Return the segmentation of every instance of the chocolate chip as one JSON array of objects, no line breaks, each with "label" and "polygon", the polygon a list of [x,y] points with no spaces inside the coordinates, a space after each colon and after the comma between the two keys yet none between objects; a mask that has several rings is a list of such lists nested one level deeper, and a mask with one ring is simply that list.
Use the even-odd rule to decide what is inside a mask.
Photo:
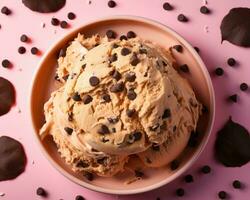
[{"label": "chocolate chip", "polygon": [[70,135],[72,134],[73,130],[73,129],[69,127],[65,127],[64,129],[67,134]]},{"label": "chocolate chip", "polygon": [[181,71],[185,73],[189,73],[189,68],[187,64],[184,64],[179,67]]},{"label": "chocolate chip", "polygon": [[109,1],[108,2],[108,7],[113,8],[116,6],[116,2],[112,0],[111,0]]},{"label": "chocolate chip", "polygon": [[85,200],[85,198],[83,196],[79,195],[78,194],[75,198],[75,200]]},{"label": "chocolate chip", "polygon": [[141,48],[139,50],[140,55],[141,54],[147,54],[147,49]]},{"label": "chocolate chip", "polygon": [[118,122],[119,121],[118,117],[110,117],[106,119],[110,122],[108,123],[114,124]]},{"label": "chocolate chip", "polygon": [[174,160],[170,163],[170,167],[172,171],[176,170],[179,166],[179,162],[176,160]]},{"label": "chocolate chip", "polygon": [[128,31],[127,36],[127,38],[135,38],[136,36],[135,32],[132,31]]},{"label": "chocolate chip", "polygon": [[68,23],[65,21],[61,21],[60,23],[60,27],[64,29],[68,27]]},{"label": "chocolate chip", "polygon": [[180,197],[184,196],[185,192],[183,188],[178,188],[176,191],[176,195]]},{"label": "chocolate chip", "polygon": [[241,182],[238,180],[234,180],[232,184],[235,189],[239,189],[243,186],[241,186]]},{"label": "chocolate chip", "polygon": [[229,58],[227,61],[227,64],[230,66],[235,66],[236,62],[237,61],[233,58]]},{"label": "chocolate chip", "polygon": [[26,52],[26,48],[22,46],[18,48],[18,53],[20,54],[24,54]]},{"label": "chocolate chip", "polygon": [[115,43],[114,43],[112,47],[114,49],[119,47],[119,45]]},{"label": "chocolate chip", "polygon": [[135,131],[135,133],[134,131],[132,135],[134,136],[134,141],[137,141],[141,139],[142,135],[142,133],[138,131]]},{"label": "chocolate chip", "polygon": [[117,54],[115,53],[116,54],[112,54],[110,58],[110,61],[111,63],[117,61]]},{"label": "chocolate chip", "polygon": [[95,86],[99,85],[100,81],[98,77],[94,76],[90,77],[89,81],[90,85],[94,87]]},{"label": "chocolate chip", "polygon": [[221,68],[219,67],[215,69],[215,74],[218,76],[222,76],[224,74],[224,70]]},{"label": "chocolate chip", "polygon": [[58,57],[60,58],[61,57],[65,57],[66,55],[66,50],[67,49],[64,48],[60,49],[60,51]]},{"label": "chocolate chip", "polygon": [[130,49],[124,47],[123,49],[122,47],[121,54],[121,55],[126,56],[130,54],[131,53]]},{"label": "chocolate chip", "polygon": [[180,45],[176,45],[172,47],[178,52],[181,53],[183,51],[183,47]]},{"label": "chocolate chip", "polygon": [[221,191],[218,193],[218,197],[221,199],[226,199],[227,197],[227,193],[225,191]]},{"label": "chocolate chip", "polygon": [[211,171],[211,170],[210,166],[206,165],[201,168],[201,172],[205,174],[209,174]]},{"label": "chocolate chip", "polygon": [[170,3],[166,2],[163,4],[163,9],[169,11],[173,9],[172,5]]},{"label": "chocolate chip", "polygon": [[11,68],[11,62],[9,60],[5,59],[2,61],[2,66],[5,68]]},{"label": "chocolate chip", "polygon": [[151,147],[152,149],[152,150],[156,151],[160,151],[160,147],[159,144],[153,143]]},{"label": "chocolate chip", "polygon": [[134,72],[129,72],[125,74],[125,80],[129,82],[134,82],[136,78],[136,76]]},{"label": "chocolate chip", "polygon": [[164,114],[163,112],[162,119],[164,119],[169,118],[171,115],[171,110],[167,108],[166,110],[165,108]]},{"label": "chocolate chip", "polygon": [[38,189],[37,187],[36,194],[39,196],[43,196],[43,197],[47,196],[47,192],[41,187],[39,187]]},{"label": "chocolate chip", "polygon": [[194,181],[193,178],[193,176],[189,174],[187,175],[186,175],[184,179],[186,183],[190,183]]},{"label": "chocolate chip", "polygon": [[200,49],[198,47],[194,47],[194,48],[198,54],[200,51]]},{"label": "chocolate chip", "polygon": [[136,110],[134,109],[128,109],[126,112],[127,116],[130,118],[132,118],[136,112]]},{"label": "chocolate chip", "polygon": [[21,34],[20,41],[23,42],[27,42],[29,38],[28,37],[27,35],[23,34],[22,36]]},{"label": "chocolate chip", "polygon": [[177,21],[183,22],[187,22],[188,21],[187,17],[183,14],[179,14],[177,18],[179,20]]},{"label": "chocolate chip", "polygon": [[116,37],[116,33],[112,30],[107,30],[106,35],[109,39],[115,39]]},{"label": "chocolate chip", "polygon": [[34,55],[36,55],[38,52],[39,51],[37,47],[32,47],[31,49],[31,53]]},{"label": "chocolate chip", "polygon": [[84,95],[82,99],[84,104],[90,104],[88,103],[92,102],[93,98],[89,95]]},{"label": "chocolate chip", "polygon": [[131,100],[131,101],[136,99],[137,95],[134,90],[130,89],[127,94],[128,99]]},{"label": "chocolate chip", "polygon": [[125,86],[124,87],[124,83],[122,82],[115,84],[110,87],[110,92],[114,93],[118,93],[123,91]]},{"label": "chocolate chip", "polygon": [[136,66],[139,62],[140,64],[140,61],[136,54],[133,54],[131,58],[130,63],[132,66]]},{"label": "chocolate chip", "polygon": [[64,81],[67,81],[68,77],[69,79],[69,74],[66,75],[62,77]]},{"label": "chocolate chip", "polygon": [[115,80],[119,81],[121,78],[122,77],[120,73],[116,70],[115,70],[112,76]]},{"label": "chocolate chip", "polygon": [[79,96],[78,92],[77,92],[73,94],[72,99],[75,101],[81,101],[82,100],[80,94]]},{"label": "chocolate chip", "polygon": [[120,36],[120,40],[127,40],[128,39],[125,35],[121,35],[123,36]]},{"label": "chocolate chip", "polygon": [[51,24],[54,26],[58,26],[60,23],[60,21],[56,18],[52,18],[51,20]]},{"label": "chocolate chip", "polygon": [[206,6],[202,6],[200,9],[200,12],[204,14],[206,14],[210,13],[210,11]]},{"label": "chocolate chip", "polygon": [[8,7],[4,6],[3,8],[2,6],[1,12],[2,14],[9,15],[11,14],[11,11]]},{"label": "chocolate chip", "polygon": [[48,0],[44,1],[38,0],[22,0],[22,3],[28,8],[33,11],[39,12],[42,13],[46,13],[55,12],[59,10],[65,5],[66,1],[67,0]]},{"label": "chocolate chip", "polygon": [[102,98],[106,103],[107,101],[107,103],[111,101],[111,98],[109,94],[104,94],[103,96],[102,94]]},{"label": "chocolate chip", "polygon": [[88,172],[84,172],[83,176],[88,180],[91,181],[93,181],[94,177],[92,173]]},{"label": "chocolate chip", "polygon": [[238,98],[237,94],[236,94],[229,96],[228,99],[233,102],[236,103],[238,99]]},{"label": "chocolate chip", "polygon": [[241,83],[240,86],[240,90],[243,91],[244,91],[248,90],[248,84],[246,83]]},{"label": "chocolate chip", "polygon": [[102,124],[98,130],[98,133],[103,135],[108,134],[110,133],[109,129],[106,125]]},{"label": "chocolate chip", "polygon": [[69,20],[73,20],[77,17],[76,16],[73,12],[69,12],[67,16]]},{"label": "chocolate chip", "polygon": [[76,165],[76,167],[86,168],[89,167],[89,164],[82,160],[80,160]]},{"label": "chocolate chip", "polygon": [[135,176],[140,178],[144,176],[144,173],[138,170],[133,171],[135,172]]}]

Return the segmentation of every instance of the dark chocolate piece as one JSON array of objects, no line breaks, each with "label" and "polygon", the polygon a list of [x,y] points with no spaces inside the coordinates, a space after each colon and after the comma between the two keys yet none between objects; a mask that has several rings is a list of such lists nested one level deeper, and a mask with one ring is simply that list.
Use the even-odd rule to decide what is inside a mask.
[{"label": "dark chocolate piece", "polygon": [[121,54],[122,56],[126,56],[130,54],[131,53],[130,49],[124,47],[123,49],[122,47]]},{"label": "dark chocolate piece", "polygon": [[110,133],[109,128],[105,125],[103,124],[99,127],[98,132],[98,133],[103,135],[108,134]]},{"label": "dark chocolate piece", "polygon": [[228,99],[232,102],[236,103],[238,100],[238,98],[237,94],[234,94],[228,97]]},{"label": "dark chocolate piece", "polygon": [[130,89],[127,94],[128,99],[132,101],[136,99],[137,95],[134,90]]},{"label": "dark chocolate piece", "polygon": [[2,6],[1,12],[2,14],[9,15],[11,14],[11,11],[8,7],[4,6],[3,8]]},{"label": "dark chocolate piece", "polygon": [[123,91],[125,86],[124,87],[124,83],[122,82],[115,84],[110,87],[110,92],[114,93],[118,93]]},{"label": "dark chocolate piece", "polygon": [[73,130],[73,129],[69,127],[65,127],[64,129],[67,134],[70,135],[72,134]]},{"label": "dark chocolate piece", "polygon": [[115,70],[112,75],[113,78],[117,81],[119,81],[121,78],[122,77],[120,73],[116,70]]},{"label": "dark chocolate piece", "polygon": [[125,74],[125,80],[129,82],[134,82],[136,78],[136,76],[134,72],[129,72]]},{"label": "dark chocolate piece", "polygon": [[60,23],[60,21],[56,18],[55,17],[51,19],[51,24],[54,26],[58,26]]},{"label": "dark chocolate piece", "polygon": [[55,12],[59,10],[63,7],[65,6],[66,0],[42,0],[44,1],[38,0],[22,0],[23,4],[28,8],[33,11],[42,13],[46,13]]},{"label": "dark chocolate piece", "polygon": [[106,32],[106,36],[110,39],[115,39],[116,38],[116,34],[113,30],[109,30]]},{"label": "dark chocolate piece", "polygon": [[88,104],[92,102],[93,98],[89,95],[84,95],[82,99],[84,104]]},{"label": "dark chocolate piece", "polygon": [[90,85],[94,87],[95,86],[99,85],[100,81],[98,77],[94,76],[90,77],[89,81]]}]

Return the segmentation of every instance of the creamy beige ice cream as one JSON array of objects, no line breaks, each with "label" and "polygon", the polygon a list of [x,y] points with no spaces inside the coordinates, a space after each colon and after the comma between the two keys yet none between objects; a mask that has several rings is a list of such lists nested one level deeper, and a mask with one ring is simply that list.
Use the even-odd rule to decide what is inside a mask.
[{"label": "creamy beige ice cream", "polygon": [[147,167],[158,167],[168,164],[183,150],[187,143],[191,131],[195,130],[200,113],[201,105],[197,100],[191,87],[185,79],[181,77],[174,67],[175,62],[170,52],[150,42],[136,38],[125,40],[112,40],[96,35],[90,38],[85,38],[80,34],[69,46],[65,54],[58,59],[58,65],[57,74],[62,86],[52,94],[50,99],[45,105],[45,114],[46,122],[40,131],[41,138],[52,135],[61,155],[75,171],[87,171],[103,176],[111,176],[123,171],[131,155],[137,155]]}]

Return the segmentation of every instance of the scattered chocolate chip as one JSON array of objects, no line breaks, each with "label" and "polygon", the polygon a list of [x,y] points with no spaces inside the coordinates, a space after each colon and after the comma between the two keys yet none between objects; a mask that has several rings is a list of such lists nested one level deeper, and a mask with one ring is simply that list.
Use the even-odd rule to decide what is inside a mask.
[{"label": "scattered chocolate chip", "polygon": [[130,118],[132,118],[136,112],[136,110],[134,109],[128,109],[126,112],[127,116]]},{"label": "scattered chocolate chip", "polygon": [[73,12],[69,12],[67,16],[69,20],[73,20],[77,17],[76,16]]},{"label": "scattered chocolate chip", "polygon": [[120,120],[116,117],[110,117],[106,119],[110,122],[108,123],[114,124],[118,122]]},{"label": "scattered chocolate chip", "polygon": [[3,8],[2,6],[1,12],[2,14],[9,15],[11,14],[11,11],[8,7],[4,6]]},{"label": "scattered chocolate chip", "polygon": [[66,1],[67,0],[48,0],[44,1],[38,0],[22,0],[23,4],[28,8],[33,11],[42,13],[46,13],[55,12],[59,10],[65,5]]},{"label": "scattered chocolate chip", "polygon": [[121,35],[123,36],[120,36],[120,40],[127,40],[128,39],[125,35]]},{"label": "scattered chocolate chip", "polygon": [[95,86],[99,85],[100,81],[98,77],[94,76],[90,77],[89,81],[90,85],[94,87]]},{"label": "scattered chocolate chip", "polygon": [[238,95],[236,94],[229,96],[228,99],[233,102],[236,103],[238,100]]},{"label": "scattered chocolate chip", "polygon": [[89,167],[89,164],[86,162],[82,160],[80,160],[76,165],[76,167],[86,168]]},{"label": "scattered chocolate chip", "polygon": [[218,193],[218,197],[221,199],[226,199],[227,197],[227,193],[225,191],[221,191]]},{"label": "scattered chocolate chip", "polygon": [[91,181],[93,181],[94,177],[92,173],[88,172],[84,172],[83,176],[88,180]]},{"label": "scattered chocolate chip", "polygon": [[200,51],[200,49],[198,47],[194,47],[194,48],[198,54]]},{"label": "scattered chocolate chip", "polygon": [[116,6],[116,2],[112,0],[111,0],[109,1],[108,2],[108,7],[113,8]]},{"label": "scattered chocolate chip", "polygon": [[152,147],[151,145],[152,150],[156,151],[160,151],[160,146],[158,144],[154,143],[153,142]]},{"label": "scattered chocolate chip", "polygon": [[170,3],[166,2],[163,4],[163,9],[169,11],[173,9],[172,5]]},{"label": "scattered chocolate chip", "polygon": [[124,47],[123,49],[122,47],[121,54],[121,55],[126,56],[130,54],[131,53],[130,49]]},{"label": "scattered chocolate chip", "polygon": [[224,74],[224,70],[221,68],[219,67],[215,69],[215,74],[218,76],[222,76]]},{"label": "scattered chocolate chip", "polygon": [[116,37],[116,33],[112,30],[107,30],[106,35],[109,39],[115,39]]},{"label": "scattered chocolate chip", "polygon": [[147,49],[141,48],[139,50],[140,55],[141,54],[147,54]]},{"label": "scattered chocolate chip", "polygon": [[178,188],[176,191],[176,195],[180,197],[184,196],[185,192],[183,188]]},{"label": "scattered chocolate chip", "polygon": [[82,100],[80,94],[79,96],[78,92],[77,92],[73,94],[72,99],[75,101],[81,101]]},{"label": "scattered chocolate chip", "polygon": [[66,50],[67,49],[64,48],[60,49],[60,51],[58,57],[60,58],[61,57],[65,57],[66,55]]},{"label": "scattered chocolate chip", "polygon": [[21,34],[20,41],[23,42],[27,42],[29,38],[28,37],[27,35],[23,34],[22,36]]},{"label": "scattered chocolate chip", "polygon": [[188,21],[187,17],[183,14],[179,14],[177,18],[179,20],[177,21],[183,22],[187,22]]},{"label": "scattered chocolate chip", "polygon": [[104,94],[103,96],[102,94],[102,98],[106,103],[107,101],[107,103],[111,101],[111,98],[109,94]]},{"label": "scattered chocolate chip", "polygon": [[5,59],[2,61],[2,66],[5,68],[11,68],[11,62],[9,60]]},{"label": "scattered chocolate chip", "polygon": [[144,176],[144,173],[141,171],[137,170],[133,171],[135,172],[135,176],[140,178]]},{"label": "scattered chocolate chip", "polygon": [[75,200],[85,200],[85,198],[83,196],[79,195],[78,194],[75,198]]},{"label": "scattered chocolate chip", "polygon": [[36,55],[39,51],[37,47],[32,47],[31,49],[31,53],[34,55]]},{"label": "scattered chocolate chip", "polygon": [[167,108],[166,110],[165,108],[164,114],[163,112],[162,119],[164,119],[169,118],[171,115],[171,110]]},{"label": "scattered chocolate chip", "polygon": [[238,180],[234,180],[232,184],[235,189],[240,189],[242,186],[240,181]]},{"label": "scattered chocolate chip", "polygon": [[112,54],[110,58],[110,61],[111,63],[117,61],[117,54],[115,53],[116,54]]},{"label": "scattered chocolate chip", "polygon": [[16,140],[7,136],[1,136],[0,139],[0,181],[4,181],[13,179],[20,175],[20,174],[24,172],[26,163],[26,157],[22,144]]},{"label": "scattered chocolate chip", "polygon": [[125,80],[129,82],[134,82],[136,78],[136,76],[134,72],[129,72],[125,74]]},{"label": "scattered chocolate chip", "polygon": [[136,99],[137,95],[134,90],[130,89],[127,94],[128,99],[131,100],[131,101]]},{"label": "scattered chocolate chip", "polygon": [[244,91],[248,90],[248,84],[246,83],[241,83],[240,86],[240,90],[243,91]]},{"label": "scattered chocolate chip", "polygon": [[184,65],[179,66],[179,68],[182,72],[187,73],[189,73],[189,68],[187,64],[182,64]]},{"label": "scattered chocolate chip", "polygon": [[112,76],[115,80],[119,81],[121,78],[122,77],[120,73],[116,70],[115,70]]},{"label": "scattered chocolate chip", "polygon": [[205,174],[209,174],[211,171],[211,170],[210,166],[206,165],[201,168],[201,172]]},{"label": "scattered chocolate chip", "polygon": [[233,58],[229,58],[227,61],[227,64],[230,66],[235,66],[236,62],[237,61]]},{"label": "scattered chocolate chip", "polygon": [[51,20],[51,24],[54,26],[58,26],[60,23],[60,21],[56,18],[52,18]]},{"label": "scattered chocolate chip", "polygon": [[92,102],[93,98],[89,95],[84,95],[82,99],[84,104],[90,104],[88,103]]},{"label": "scattered chocolate chip", "polygon": [[139,62],[140,64],[140,61],[136,54],[133,54],[131,58],[130,63],[132,66],[136,66]]},{"label": "scattered chocolate chip", "polygon": [[68,27],[68,23],[65,21],[61,21],[60,23],[60,27],[64,29]]},{"label": "scattered chocolate chip", "polygon": [[45,190],[41,187],[39,187],[38,189],[37,187],[36,194],[39,196],[43,196],[43,197],[47,196],[47,194]]},{"label": "scattered chocolate chip", "polygon": [[18,48],[18,53],[20,54],[24,54],[26,52],[26,48],[22,46]]},{"label": "scattered chocolate chip", "polygon": [[102,124],[98,130],[98,133],[103,135],[108,134],[110,133],[109,129],[106,125]]},{"label": "scattered chocolate chip", "polygon": [[176,160],[174,160],[170,163],[170,167],[172,171],[176,170],[179,166],[179,162]]},{"label": "scattered chocolate chip", "polygon": [[189,174],[187,175],[186,175],[184,179],[186,183],[190,183],[194,181],[193,178],[193,176]]},{"label": "scattered chocolate chip", "polygon": [[127,36],[127,38],[131,39],[129,38],[135,38],[136,36],[135,32],[131,31],[128,31]]},{"label": "scattered chocolate chip", "polygon": [[137,141],[141,139],[142,135],[142,133],[138,131],[135,131],[134,133],[133,131],[134,141]]},{"label": "scattered chocolate chip", "polygon": [[210,12],[210,11],[206,6],[202,6],[200,9],[200,12],[203,14],[209,14]]},{"label": "scattered chocolate chip", "polygon": [[118,93],[123,91],[125,86],[124,87],[124,83],[122,82],[115,84],[110,87],[110,92],[114,93]]},{"label": "scattered chocolate chip", "polygon": [[119,47],[119,45],[115,43],[114,43],[112,47],[114,49]]},{"label": "scattered chocolate chip", "polygon": [[65,127],[64,129],[67,134],[70,135],[72,134],[73,130],[73,129],[69,127]]},{"label": "scattered chocolate chip", "polygon": [[181,53],[183,51],[183,47],[180,45],[176,45],[172,47],[178,52]]}]

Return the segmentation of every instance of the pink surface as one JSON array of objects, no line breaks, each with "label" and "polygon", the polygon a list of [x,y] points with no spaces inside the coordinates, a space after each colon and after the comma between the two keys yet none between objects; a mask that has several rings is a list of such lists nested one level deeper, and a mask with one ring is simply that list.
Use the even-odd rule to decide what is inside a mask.
[{"label": "pink surface", "polygon": [[[105,200],[120,199],[128,200],[153,199],[160,197],[164,199],[180,199],[174,196],[175,189],[179,187],[186,189],[186,194],[182,199],[196,200],[200,199],[204,200],[217,199],[217,191],[222,190],[228,191],[232,199],[243,200],[248,200],[250,196],[250,164],[240,168],[226,168],[216,163],[213,156],[213,148],[216,132],[228,118],[231,114],[234,120],[250,129],[249,119],[250,115],[250,93],[241,92],[238,87],[242,81],[250,84],[249,54],[250,50],[234,46],[226,42],[221,44],[219,27],[222,17],[233,7],[250,6],[250,2],[243,0],[223,0],[219,1],[213,0],[208,0],[208,6],[213,12],[209,15],[203,15],[198,12],[204,1],[200,0],[174,0],[170,1],[175,8],[173,11],[163,11],[162,6],[163,0],[154,1],[146,0],[117,0],[118,6],[112,9],[107,7],[107,0],[92,0],[92,4],[88,5],[86,0],[69,0],[66,6],[56,14],[40,14],[31,12],[22,5],[21,1],[0,0],[0,8],[6,4],[14,13],[10,16],[0,15],[0,23],[2,27],[0,31],[0,60],[7,58],[12,61],[14,65],[13,70],[0,68],[0,75],[12,81],[16,88],[17,96],[17,103],[8,114],[0,117],[0,135],[8,135],[21,141],[24,145],[28,159],[26,171],[14,181],[0,182],[0,193],[6,193],[1,199],[13,200],[18,199],[39,199],[34,192],[38,186],[45,187],[49,194],[48,199],[73,199],[77,194],[81,194],[88,199],[101,199]],[[58,27],[52,27],[50,23],[51,16],[55,16],[60,19],[67,19],[67,13],[71,11],[75,12],[77,16],[76,20],[70,22],[71,27],[77,27],[91,20],[110,15],[123,14],[137,15],[157,20],[169,26],[182,35],[191,43],[201,49],[201,55],[211,73],[217,66],[221,66],[225,71],[225,75],[221,77],[212,77],[216,95],[217,111],[212,136],[205,150],[195,164],[187,173],[193,174],[195,181],[189,184],[184,183],[182,177],[162,188],[144,194],[129,196],[115,196],[92,192],[69,181],[53,168],[45,158],[35,142],[30,121],[28,106],[29,90],[33,74],[41,57],[30,54],[30,47],[37,46],[43,53],[55,41],[71,29],[65,30]],[[238,179],[245,183],[245,189],[239,190],[232,189],[231,183],[234,179]],[[225,98],[234,93],[239,94],[239,102],[233,105],[226,103]],[[212,173],[204,176],[198,172],[199,168],[205,164],[212,165]],[[187,23],[180,23],[175,19],[179,13],[183,13],[191,20]],[[226,61],[228,57],[233,57],[238,61],[239,65],[233,68],[227,66]],[[19,38],[25,32],[33,41],[28,44],[21,44]],[[18,55],[17,48],[22,45],[28,49],[25,55]],[[204,30],[206,25],[208,28],[208,32]],[[42,23],[47,25],[42,29]]]}]

